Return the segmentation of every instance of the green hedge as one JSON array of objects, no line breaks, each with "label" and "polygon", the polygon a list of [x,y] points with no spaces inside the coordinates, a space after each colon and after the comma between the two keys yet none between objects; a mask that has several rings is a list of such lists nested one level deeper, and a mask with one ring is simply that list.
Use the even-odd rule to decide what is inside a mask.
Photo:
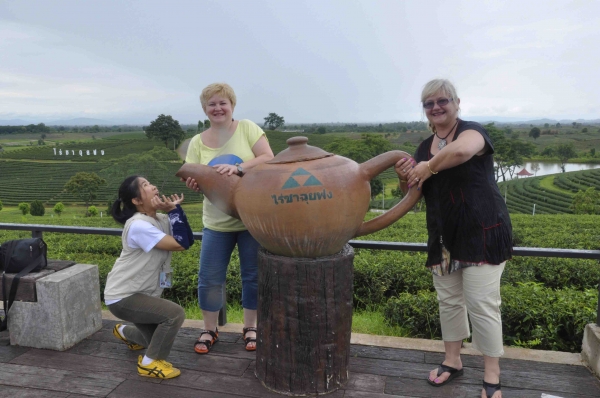
[{"label": "green hedge", "polygon": [[503,322],[504,341],[506,345],[515,345],[539,349],[575,352],[580,352],[585,324],[595,323],[598,300],[598,289],[590,289],[583,291],[567,288],[556,290],[544,287],[540,284],[532,282],[515,286],[505,286],[501,288],[501,293],[503,302],[501,307]]},{"label": "green hedge", "polygon": [[389,298],[404,292],[414,293],[424,289],[433,290],[431,274],[424,265],[426,258],[424,253],[404,252],[398,252],[358,249],[355,256],[354,265],[354,303],[356,308],[366,308],[378,306],[385,303]]},{"label": "green hedge", "polygon": [[[547,288],[538,283],[525,283],[518,286],[501,286],[502,303],[501,307],[503,327],[504,345],[519,346],[538,349],[580,352],[585,324],[595,323],[598,294],[596,289],[581,291],[567,288],[559,290]],[[390,299],[384,308],[384,315],[389,325],[405,327],[413,337],[441,339],[441,330],[439,316],[439,309],[435,292],[421,291],[415,294],[402,293],[397,297]]]},{"label": "green hedge", "polygon": [[516,257],[507,262],[502,278],[502,284],[515,286],[520,283],[533,282],[538,282],[549,288],[556,289],[568,288],[578,290],[584,290],[597,288],[600,277],[600,265],[597,260],[588,260],[556,258]]}]

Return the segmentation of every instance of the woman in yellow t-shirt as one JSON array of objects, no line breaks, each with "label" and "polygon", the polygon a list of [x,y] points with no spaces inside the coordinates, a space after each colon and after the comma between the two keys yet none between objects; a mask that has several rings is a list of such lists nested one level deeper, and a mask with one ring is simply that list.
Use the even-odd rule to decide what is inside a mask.
[{"label": "woman in yellow t-shirt", "polygon": [[[259,245],[240,220],[229,216],[219,210],[205,197],[203,211],[203,222],[204,226],[198,283],[198,298],[205,326],[194,346],[194,350],[200,354],[206,354],[218,340],[217,320],[219,311],[224,304],[222,291],[226,278],[226,273],[233,249],[237,244],[239,253],[242,283],[242,304],[244,311],[244,337],[246,350],[252,351],[256,350],[257,294],[257,256]],[[208,85],[200,95],[201,105],[211,124],[209,129],[197,135],[191,140],[186,157],[186,163],[197,163],[213,166],[218,172],[230,176],[234,174],[242,176],[245,171],[274,157],[263,130],[250,120],[233,120],[233,113],[236,103],[235,93],[229,85],[222,83]],[[186,184],[191,190],[200,191],[194,179],[188,178]]]}]

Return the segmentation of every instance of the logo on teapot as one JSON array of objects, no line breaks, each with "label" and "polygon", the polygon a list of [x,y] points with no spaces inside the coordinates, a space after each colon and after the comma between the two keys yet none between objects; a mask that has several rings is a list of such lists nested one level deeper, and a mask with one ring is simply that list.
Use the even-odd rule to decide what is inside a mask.
[{"label": "logo on teapot", "polygon": [[[271,195],[271,197],[276,205],[280,204],[298,202],[304,202],[308,204],[311,201],[330,199],[333,198],[333,193],[324,189],[321,191],[317,191],[309,193],[295,194],[280,194],[279,196],[275,194]],[[320,186],[324,185],[314,176],[309,172],[302,168],[297,168],[290,176],[281,189],[284,190],[301,187]]]}]

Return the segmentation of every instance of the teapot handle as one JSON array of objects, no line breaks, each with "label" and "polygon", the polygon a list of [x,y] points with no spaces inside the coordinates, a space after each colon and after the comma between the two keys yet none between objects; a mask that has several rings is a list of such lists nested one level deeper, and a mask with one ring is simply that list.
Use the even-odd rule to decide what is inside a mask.
[{"label": "teapot handle", "polygon": [[[421,193],[414,186],[401,201],[388,211],[377,217],[361,224],[354,236],[355,237],[367,235],[385,228],[397,221],[411,210],[421,197]],[[404,151],[395,150],[381,154],[363,163],[359,166],[366,179],[369,181],[390,167],[403,158],[413,157]]]}]

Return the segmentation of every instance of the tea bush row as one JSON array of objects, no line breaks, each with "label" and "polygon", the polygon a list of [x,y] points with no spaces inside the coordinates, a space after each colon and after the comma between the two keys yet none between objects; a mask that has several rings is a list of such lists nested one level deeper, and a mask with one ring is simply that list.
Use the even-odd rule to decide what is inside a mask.
[{"label": "tea bush row", "polygon": [[581,185],[578,183],[573,182],[572,180],[568,178],[564,175],[557,175],[554,179],[554,185],[562,189],[569,190],[574,193],[576,193],[580,190],[584,190],[587,189],[587,186]]},{"label": "tea bush row", "polygon": [[[536,212],[559,213],[569,213],[573,212],[569,208],[571,201],[571,197],[566,200],[562,199],[556,199],[546,195],[542,190],[537,190],[525,180],[522,180],[510,185],[511,197],[507,198],[509,200],[515,200],[515,195],[517,196],[519,201],[528,203],[531,207],[535,202],[536,206]],[[526,185],[529,188],[525,188]]]},{"label": "tea bush row", "polygon": [[[504,344],[510,346],[520,346],[530,348],[575,352],[580,352],[585,325],[595,322],[598,299],[597,289],[590,289],[582,291],[568,288],[556,290],[534,283],[524,283],[516,286],[501,286],[502,302],[501,306]],[[416,293],[403,293],[389,300],[384,307],[384,316],[389,324],[406,328],[412,336],[431,339],[441,339],[441,330],[439,318],[439,310],[436,293],[432,291],[424,290]]]},{"label": "tea bush row", "polygon": [[[63,187],[72,176],[81,171],[96,173],[107,180],[107,184],[98,191],[97,198],[94,203],[103,206],[110,200],[115,198],[123,176],[115,176],[101,168],[109,164],[101,162],[97,163],[50,162],[0,161],[0,166],[2,170],[0,174],[0,197],[6,205],[16,205],[22,201],[30,202],[37,199],[48,205],[53,205],[58,202],[69,203],[82,203],[81,199],[73,194],[63,191]],[[189,191],[184,184],[174,175],[182,164],[178,163],[164,162],[166,170],[162,172],[157,172],[148,177],[150,181],[158,186],[160,191],[170,194],[185,192],[187,203],[197,203],[202,200],[202,196]]]},{"label": "tea bush row", "polygon": [[[536,214],[551,214],[572,213],[570,206],[572,202],[572,194],[565,193],[557,191],[550,191],[540,186],[540,181],[547,177],[541,176],[521,179],[517,179],[499,183],[500,190],[503,196],[507,191],[507,206],[511,213],[532,213],[534,202],[536,205]],[[554,175],[553,184],[559,188],[575,193],[581,190],[585,190],[590,187],[600,189],[600,169],[591,169],[593,170],[576,171]]]},{"label": "tea bush row", "polygon": [[540,186],[540,179],[530,179],[532,180],[526,179],[523,184],[523,189],[531,195],[533,195],[533,199],[538,200],[545,201],[552,200],[551,204],[552,203],[557,203],[563,206],[570,206],[572,200],[572,196],[560,192],[550,191],[545,189]]},{"label": "tea bush row", "polygon": [[536,204],[536,211],[544,211],[550,213],[569,213],[573,212],[569,209],[570,202],[566,203],[545,197],[540,198],[538,195],[532,194],[525,190],[523,186],[516,185],[514,188],[514,192],[518,195],[525,200],[529,201],[530,204]]}]

